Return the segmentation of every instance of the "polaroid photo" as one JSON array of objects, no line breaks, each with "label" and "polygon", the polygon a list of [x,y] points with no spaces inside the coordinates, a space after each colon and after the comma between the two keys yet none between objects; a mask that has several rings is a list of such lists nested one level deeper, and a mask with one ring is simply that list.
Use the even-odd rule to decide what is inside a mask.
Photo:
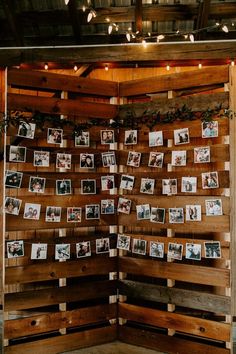
[{"label": "polaroid photo", "polygon": [[131,208],[131,202],[132,204],[131,200],[121,197],[119,197],[118,202],[117,211],[121,213],[130,214]]},{"label": "polaroid photo", "polygon": [[181,192],[188,193],[196,193],[197,189],[197,177],[182,177],[181,182]]},{"label": "polaroid photo", "polygon": [[148,165],[149,167],[153,167],[162,168],[163,165],[164,153],[158,152],[150,152]]},{"label": "polaroid photo", "polygon": [[115,143],[115,134],[114,130],[102,130],[100,131],[101,143],[102,145],[106,144],[110,144]]},{"label": "polaroid photo", "polygon": [[30,123],[25,121],[21,121],[18,130],[18,136],[30,139],[33,139],[35,134],[36,124],[34,123]]},{"label": "polaroid photo", "polygon": [[181,244],[173,243],[169,242],[168,244],[168,248],[167,257],[172,258],[170,259],[182,260],[183,250],[183,245]]},{"label": "polaroid photo", "polygon": [[140,205],[136,205],[136,208],[137,220],[143,220],[150,219],[150,205],[148,204],[144,204]]},{"label": "polaroid photo", "polygon": [[156,242],[152,241],[150,243],[149,255],[150,257],[163,258],[164,256],[164,243],[160,242]]},{"label": "polaroid photo", "polygon": [[166,209],[162,208],[151,207],[151,210],[150,221],[156,223],[162,223],[162,225],[165,221],[165,210]]},{"label": "polaroid photo", "polygon": [[80,242],[76,243],[76,254],[77,258],[90,257],[91,255],[91,246],[90,241],[82,241],[84,242]]},{"label": "polaroid photo", "polygon": [[80,223],[82,219],[82,208],[80,207],[67,207],[67,222],[72,222],[76,223],[76,222]]},{"label": "polaroid photo", "polygon": [[110,249],[110,242],[109,237],[105,238],[96,239],[96,254],[109,253]]},{"label": "polaroid photo", "polygon": [[169,208],[169,223],[184,223],[184,209],[182,208]]},{"label": "polaroid photo", "polygon": [[65,260],[70,259],[70,244],[55,244],[55,260]]},{"label": "polaroid photo", "polygon": [[201,213],[201,205],[186,205],[186,221],[200,221],[202,220]]},{"label": "polaroid photo", "polygon": [[34,156],[33,165],[37,167],[49,167],[50,163],[50,152],[46,151],[34,151]]},{"label": "polaroid photo", "polygon": [[187,153],[186,155],[186,150],[181,150],[183,151],[177,150],[176,151],[172,151],[172,155],[171,162],[172,166],[186,166],[186,159]]},{"label": "polaroid photo", "polygon": [[206,147],[195,147],[194,150],[194,163],[209,163],[210,161],[210,147],[208,146],[204,146]]},{"label": "polaroid photo", "polygon": [[206,122],[202,122],[202,138],[209,138],[218,137],[218,121],[210,121]]},{"label": "polaroid photo", "polygon": [[208,258],[217,259],[221,258],[221,245],[219,241],[212,241],[208,242],[204,242],[205,258]]},{"label": "polaroid photo", "polygon": [[24,241],[22,240],[18,240],[20,241],[11,241],[7,242],[7,256],[8,258],[12,258],[23,257],[24,255]]},{"label": "polaroid photo", "polygon": [[127,166],[138,167],[140,166],[141,157],[141,153],[137,152],[129,151],[127,161]]},{"label": "polaroid photo", "polygon": [[19,215],[20,208],[21,206],[22,200],[15,198],[10,197],[6,197],[5,200],[5,212],[6,214]]},{"label": "polaroid photo", "polygon": [[163,144],[163,132],[161,131],[157,131],[153,132],[149,132],[149,147],[151,147],[162,146]]},{"label": "polaroid photo", "polygon": [[28,219],[35,220],[39,220],[40,216],[40,214],[41,204],[25,203],[24,212],[23,218]]},{"label": "polaroid photo", "polygon": [[127,130],[129,131],[125,131],[125,140],[124,144],[127,145],[132,145],[137,144],[137,130]]},{"label": "polaroid photo", "polygon": [[61,220],[61,207],[51,206],[47,206],[46,209],[46,214],[45,221],[48,222],[60,222]]},{"label": "polaroid photo", "polygon": [[70,154],[61,153],[57,153],[56,156],[56,168],[71,169],[71,161],[72,155]]},{"label": "polaroid photo", "polygon": [[31,247],[31,260],[38,260],[47,259],[47,244],[45,243],[33,243]]},{"label": "polaroid photo", "polygon": [[117,239],[117,249],[119,249],[123,250],[128,251],[130,250],[130,246],[131,240],[130,236],[129,236],[122,234],[118,234]]},{"label": "polaroid photo", "polygon": [[206,214],[206,216],[218,216],[223,215],[222,206],[222,200],[220,199],[211,199],[209,200],[205,200]]},{"label": "polaroid photo", "polygon": [[113,189],[115,185],[115,180],[113,175],[109,175],[107,176],[101,176],[101,190],[104,191],[108,191]]},{"label": "polaroid photo", "polygon": [[26,160],[26,147],[19,146],[15,146],[11,145],[10,147],[9,154],[9,162],[25,162]]},{"label": "polaroid photo", "polygon": [[40,177],[38,177],[30,176],[29,182],[29,186],[28,191],[31,192],[39,193],[43,193],[45,192],[45,188],[46,178]]},{"label": "polaroid photo", "polygon": [[132,251],[134,254],[145,255],[146,255],[146,254],[147,241],[146,240],[138,239],[133,239],[132,246]]},{"label": "polaroid photo", "polygon": [[177,194],[177,179],[162,179],[162,194],[165,195],[170,195]]},{"label": "polaroid photo", "polygon": [[177,145],[186,144],[190,142],[189,135],[189,129],[187,128],[181,128],[183,129],[178,129],[174,130],[174,144]]},{"label": "polaroid photo", "polygon": [[48,128],[47,135],[47,143],[52,144],[61,144],[63,140],[63,131],[62,129],[52,128]]},{"label": "polaroid photo", "polygon": [[66,179],[64,180],[56,180],[56,194],[59,195],[68,195],[72,193],[71,182],[71,180]]},{"label": "polaroid photo", "polygon": [[115,200],[113,199],[103,199],[105,200],[101,200],[101,214],[114,214],[115,212]]},{"label": "polaroid photo", "polygon": [[93,169],[94,167],[94,154],[81,153],[80,156],[80,168],[89,168]]},{"label": "polaroid photo", "polygon": [[151,194],[155,193],[154,192],[155,179],[145,178],[141,178],[140,193]]},{"label": "polaroid photo", "polygon": [[122,175],[121,178],[120,185],[120,189],[131,190],[133,189],[135,177],[134,176],[126,175]]},{"label": "polaroid photo", "polygon": [[21,186],[23,175],[23,173],[21,172],[14,171],[10,170],[6,170],[5,177],[5,187],[16,188],[20,188]]},{"label": "polaroid photo", "polygon": [[89,204],[91,205],[86,205],[85,208],[85,216],[86,220],[89,220],[100,219],[100,208],[99,204]]},{"label": "polaroid photo", "polygon": [[116,165],[116,161],[115,152],[111,151],[112,152],[105,152],[101,154],[102,156],[102,161],[103,167],[107,167],[114,166]]},{"label": "polaroid photo", "polygon": [[203,189],[207,189],[218,188],[219,186],[218,176],[218,172],[206,172],[208,173],[203,173],[201,174],[202,178],[202,187]]},{"label": "polaroid photo", "polygon": [[80,131],[75,134],[75,147],[89,147],[90,145],[90,135],[89,131]]},{"label": "polaroid photo", "polygon": [[196,260],[200,261],[201,259],[201,244],[191,243],[186,243],[186,251],[185,258],[187,259]]},{"label": "polaroid photo", "polygon": [[94,179],[87,179],[85,180],[81,180],[81,194],[96,194],[96,180]]}]

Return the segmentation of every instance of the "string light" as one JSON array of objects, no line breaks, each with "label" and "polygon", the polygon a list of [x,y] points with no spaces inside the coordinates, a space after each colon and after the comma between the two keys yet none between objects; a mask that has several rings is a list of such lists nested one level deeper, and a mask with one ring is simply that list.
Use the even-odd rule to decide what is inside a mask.
[{"label": "string light", "polygon": [[202,69],[202,64],[200,62],[198,65],[199,70],[200,69]]},{"label": "string light", "polygon": [[108,27],[108,34],[111,34],[114,28],[115,31],[117,31],[119,30],[119,26],[115,23],[110,23]]},{"label": "string light", "polygon": [[225,25],[224,26],[223,24],[222,29],[225,33],[228,33],[229,31],[228,27]]},{"label": "string light", "polygon": [[82,11],[85,12],[86,10],[86,6],[84,4],[82,7]]},{"label": "string light", "polygon": [[70,0],[65,0],[65,5],[69,5],[68,4]]},{"label": "string light", "polygon": [[75,72],[79,69],[78,68],[77,65],[74,65],[74,68],[73,68]]},{"label": "string light", "polygon": [[167,72],[168,71],[170,70],[170,66],[168,64],[166,67]]},{"label": "string light", "polygon": [[105,71],[108,71],[109,69],[108,65],[106,63],[105,67]]},{"label": "string light", "polygon": [[48,63],[45,63],[44,65],[44,69],[47,70],[48,70],[49,66],[48,68]]},{"label": "string light", "polygon": [[195,40],[194,36],[195,35],[191,34],[189,36],[190,41],[193,43]]},{"label": "string light", "polygon": [[235,64],[234,60],[231,61],[231,66],[234,66]]},{"label": "string light", "polygon": [[97,15],[95,10],[93,9],[92,8],[88,14],[87,19],[88,24],[92,19],[93,17],[94,19]]}]

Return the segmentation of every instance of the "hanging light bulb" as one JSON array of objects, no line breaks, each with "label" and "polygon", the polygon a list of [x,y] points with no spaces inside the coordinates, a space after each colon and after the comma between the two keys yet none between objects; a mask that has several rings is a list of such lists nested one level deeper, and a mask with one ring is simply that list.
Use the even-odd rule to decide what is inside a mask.
[{"label": "hanging light bulb", "polygon": [[126,33],[126,37],[128,42],[132,41],[131,40],[131,36],[130,33]]},{"label": "hanging light bulb", "polygon": [[170,66],[168,64],[166,67],[167,72],[168,71],[170,70]]},{"label": "hanging light bulb", "polygon": [[142,42],[142,44],[145,48],[147,45],[146,40],[143,39]]},{"label": "hanging light bulb", "polygon": [[108,71],[109,69],[108,65],[106,63],[105,67],[105,71]]},{"label": "hanging light bulb", "polygon": [[222,26],[222,31],[226,33],[230,32],[229,31],[228,27],[225,25]]},{"label": "hanging light bulb", "polygon": [[162,34],[157,36],[157,41],[159,41],[165,38],[166,37]]},{"label": "hanging light bulb", "polygon": [[200,69],[202,69],[202,64],[200,62],[198,65],[199,70]]},{"label": "hanging light bulb", "polygon": [[114,26],[110,25],[108,27],[108,34],[111,34],[113,29],[113,27]]},{"label": "hanging light bulb", "polygon": [[82,7],[82,11],[85,12],[86,10],[86,6],[84,4]]},{"label": "hanging light bulb", "polygon": [[234,60],[231,61],[231,66],[234,66],[235,64]]},{"label": "hanging light bulb", "polygon": [[76,64],[75,63],[73,70],[74,68],[75,73],[78,69],[78,68]]},{"label": "hanging light bulb", "polygon": [[65,5],[69,5],[68,4],[70,0],[65,0]]},{"label": "hanging light bulb", "polygon": [[194,40],[194,36],[195,35],[191,34],[189,36],[190,41],[193,43],[195,39]]},{"label": "hanging light bulb", "polygon": [[91,10],[88,14],[87,19],[88,24],[89,23],[93,17]]},{"label": "hanging light bulb", "polygon": [[188,39],[188,35],[186,33],[184,36],[184,39]]},{"label": "hanging light bulb", "polygon": [[104,19],[108,22],[110,22],[110,18],[108,18]]},{"label": "hanging light bulb", "polygon": [[48,70],[49,66],[48,68],[48,63],[45,63],[44,65],[44,69],[47,70]]}]

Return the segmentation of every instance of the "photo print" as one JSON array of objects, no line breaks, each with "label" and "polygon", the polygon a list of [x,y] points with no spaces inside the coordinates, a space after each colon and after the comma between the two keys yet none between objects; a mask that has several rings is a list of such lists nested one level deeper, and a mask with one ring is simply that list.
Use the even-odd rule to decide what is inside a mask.
[{"label": "photo print", "polygon": [[132,145],[137,144],[137,130],[127,130],[129,131],[125,131],[125,140],[124,144],[127,145]]},{"label": "photo print", "polygon": [[74,222],[74,223],[78,222],[80,223],[82,219],[82,208],[80,207],[67,207],[67,222]]},{"label": "photo print", "polygon": [[33,243],[31,247],[31,260],[38,260],[47,259],[47,244],[45,243]]},{"label": "photo print", "polygon": [[209,242],[204,242],[205,258],[208,258],[217,259],[221,258],[221,246],[219,241],[213,241]]},{"label": "photo print", "polygon": [[197,189],[197,177],[182,177],[181,182],[181,192],[192,193],[196,193]]},{"label": "photo print", "polygon": [[113,175],[109,175],[107,176],[101,176],[101,187],[102,191],[107,191],[112,190],[115,186],[115,180]]},{"label": "photo print", "polygon": [[101,200],[101,214],[114,214],[115,212],[115,208],[114,201],[115,203],[114,199],[104,199],[106,200]]},{"label": "photo print", "polygon": [[71,188],[71,180],[65,179],[66,180],[62,179],[64,180],[56,180],[56,194],[59,195],[67,195],[71,194],[72,189]]},{"label": "photo print", "polygon": [[35,123],[25,122],[27,121],[23,121],[21,122],[20,122],[18,130],[18,136],[30,139],[32,139],[34,138],[36,125]]},{"label": "photo print", "polygon": [[81,153],[80,156],[80,168],[89,168],[93,169],[94,167],[94,154]]},{"label": "photo print", "polygon": [[144,204],[140,205],[136,205],[136,208],[137,220],[141,220],[150,219],[150,205],[148,204]]},{"label": "photo print", "polygon": [[21,206],[22,200],[16,198],[10,197],[6,197],[5,200],[5,212],[6,214],[19,215],[20,208]]},{"label": "photo print", "polygon": [[12,162],[25,162],[26,160],[26,147],[19,146],[15,146],[11,145],[10,147],[9,154],[9,161]]},{"label": "photo print", "polygon": [[11,241],[7,242],[7,257],[10,258],[15,258],[24,256],[24,241],[22,240],[18,240],[20,241]]},{"label": "photo print", "polygon": [[91,256],[91,246],[90,241],[82,241],[84,242],[80,242],[76,243],[76,252],[77,258],[80,258],[87,257]]},{"label": "photo print", "polygon": [[47,135],[47,143],[52,144],[61,144],[63,140],[63,131],[62,129],[52,128],[48,128]]},{"label": "photo print", "polygon": [[186,221],[201,221],[201,205],[186,205]]},{"label": "photo print", "polygon": [[75,138],[75,147],[89,147],[90,145],[90,135],[89,131],[80,131],[76,133]]},{"label": "photo print", "polygon": [[206,216],[216,216],[223,215],[222,207],[222,203],[221,199],[211,199],[209,200],[205,200],[206,214]]},{"label": "photo print", "polygon": [[204,146],[206,147],[195,147],[194,150],[194,163],[209,163],[210,161],[210,147],[208,146]]},{"label": "photo print", "polygon": [[121,197],[119,197],[118,202],[117,211],[121,213],[130,214],[131,206],[131,200]]},{"label": "photo print", "polygon": [[46,214],[45,221],[48,222],[60,222],[61,220],[61,207],[51,206],[47,206],[46,210]]},{"label": "photo print", "polygon": [[160,242],[156,242],[152,241],[150,243],[150,247],[149,254],[151,257],[162,258],[164,257],[164,243]]},{"label": "photo print", "polygon": [[109,237],[105,238],[96,239],[96,254],[107,253],[109,253],[110,247],[110,242]]},{"label": "photo print", "polygon": [[186,150],[175,150],[177,151],[172,151],[172,155],[171,162],[172,166],[186,166]]},{"label": "photo print", "polygon": [[169,208],[169,223],[184,223],[184,209],[182,208]]},{"label": "photo print", "polygon": [[130,236],[129,236],[122,234],[118,234],[117,239],[117,249],[119,249],[123,250],[128,251],[130,250],[130,246],[131,240]]},{"label": "photo print", "polygon": [[29,180],[29,186],[28,191],[31,192],[40,193],[44,193],[45,189],[45,187],[46,179],[42,177],[37,177],[31,176]]},{"label": "photo print", "polygon": [[153,167],[162,168],[163,165],[164,153],[158,152],[150,152],[148,165],[149,167]]},{"label": "photo print", "polygon": [[23,173],[15,171],[10,170],[6,170],[5,177],[5,187],[16,188],[20,188],[21,186],[23,175]]},{"label": "photo print", "polygon": [[165,209],[163,208],[151,207],[151,210],[150,221],[156,223],[164,223],[165,221]]},{"label": "photo print", "polygon": [[101,144],[110,144],[115,143],[115,135],[114,130],[101,130],[100,132],[101,140]]},{"label": "photo print", "polygon": [[207,122],[202,122],[202,138],[209,138],[218,137],[218,121],[211,121]]},{"label": "photo print", "polygon": [[141,153],[137,152],[129,151],[127,161],[127,166],[135,167],[139,167],[141,159]]},{"label": "photo print", "polygon": [[174,144],[177,145],[186,144],[190,142],[189,137],[189,129],[187,128],[181,128],[183,129],[178,129],[174,130]]},{"label": "photo print", "polygon": [[94,179],[87,179],[85,180],[81,180],[81,194],[96,194],[96,180]]},{"label": "photo print", "polygon": [[147,242],[146,240],[138,239],[133,239],[132,246],[132,252],[136,254],[142,255],[146,255],[146,250]]},{"label": "photo print", "polygon": [[55,260],[65,260],[70,259],[70,244],[55,244]]},{"label": "photo print", "polygon": [[71,154],[59,153],[57,153],[56,156],[56,168],[72,169],[71,168]]},{"label": "photo print", "polygon": [[218,176],[218,172],[208,172],[206,173],[202,173],[202,188],[205,189],[217,188],[219,187]]},{"label": "photo print", "polygon": [[103,167],[107,167],[114,166],[116,165],[116,161],[115,152],[111,151],[113,152],[105,152],[101,154],[102,156],[102,161]]},{"label": "photo print", "polygon": [[182,260],[183,250],[183,245],[181,244],[173,243],[169,242],[168,244],[168,248],[167,257],[168,257],[172,259],[178,260]]},{"label": "photo print", "polygon": [[86,220],[99,219],[100,219],[100,206],[97,204],[89,204],[91,205],[86,205],[85,208],[85,216]]},{"label": "photo print", "polygon": [[185,258],[187,259],[196,260],[200,261],[201,259],[201,244],[191,243],[186,243],[186,254]]},{"label": "photo print", "polygon": [[120,185],[120,189],[132,190],[133,189],[135,177],[134,176],[126,175],[122,175],[121,178]]},{"label": "photo print", "polygon": [[140,193],[151,194],[155,193],[154,192],[155,179],[145,178],[141,178]]},{"label": "photo print", "polygon": [[37,167],[49,167],[50,163],[50,153],[47,151],[34,151],[34,156],[33,165]]},{"label": "photo print", "polygon": [[162,194],[164,195],[168,195],[177,194],[177,179],[162,179]]},{"label": "photo print", "polygon": [[39,220],[40,216],[41,204],[25,203],[24,212],[23,218],[28,219],[35,220]]},{"label": "photo print", "polygon": [[161,131],[157,131],[153,132],[149,132],[149,147],[151,147],[162,146],[163,144],[163,132]]}]

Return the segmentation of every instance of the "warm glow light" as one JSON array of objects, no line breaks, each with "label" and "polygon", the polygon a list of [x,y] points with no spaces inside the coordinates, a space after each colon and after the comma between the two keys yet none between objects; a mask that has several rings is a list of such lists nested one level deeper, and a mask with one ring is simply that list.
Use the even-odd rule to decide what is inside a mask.
[{"label": "warm glow light", "polygon": [[231,61],[231,66],[234,66],[235,64],[234,60]]},{"label": "warm glow light", "polygon": [[110,22],[110,18],[106,18],[106,21],[109,22]]},{"label": "warm glow light", "polygon": [[199,70],[200,69],[202,69],[202,64],[200,62],[198,65]]},{"label": "warm glow light", "polygon": [[194,36],[195,35],[191,34],[189,36],[190,41],[193,43],[195,39],[194,40]]},{"label": "warm glow light", "polygon": [[226,33],[230,32],[229,31],[228,27],[225,25],[223,25],[222,30]]},{"label": "warm glow light", "polygon": [[105,65],[105,71],[108,71],[109,69],[108,65]]},{"label": "warm glow light", "polygon": [[131,39],[131,37],[130,33],[126,33],[126,37],[128,41],[129,43]]},{"label": "warm glow light", "polygon": [[145,48],[147,45],[146,40],[142,40],[142,44]]},{"label": "warm glow light", "polygon": [[91,10],[88,14],[87,19],[88,24],[89,23],[93,17]]},{"label": "warm glow light", "polygon": [[111,34],[112,32],[113,27],[114,26],[110,25],[108,27],[108,34]]},{"label": "warm glow light", "polygon": [[166,67],[167,72],[168,71],[170,70],[170,66],[168,64]]},{"label": "warm glow light", "polygon": [[166,37],[162,34],[160,35],[158,35],[157,38],[158,41],[164,39]]},{"label": "warm glow light", "polygon": [[69,5],[68,4],[70,0],[65,0],[65,5]]},{"label": "warm glow light", "polygon": [[82,7],[82,11],[85,12],[86,10],[86,6],[84,4]]},{"label": "warm glow light", "polygon": [[78,69],[77,65],[74,65],[74,71],[76,72]]},{"label": "warm glow light", "polygon": [[48,70],[48,64],[46,62],[44,65],[44,69],[47,70]]}]

